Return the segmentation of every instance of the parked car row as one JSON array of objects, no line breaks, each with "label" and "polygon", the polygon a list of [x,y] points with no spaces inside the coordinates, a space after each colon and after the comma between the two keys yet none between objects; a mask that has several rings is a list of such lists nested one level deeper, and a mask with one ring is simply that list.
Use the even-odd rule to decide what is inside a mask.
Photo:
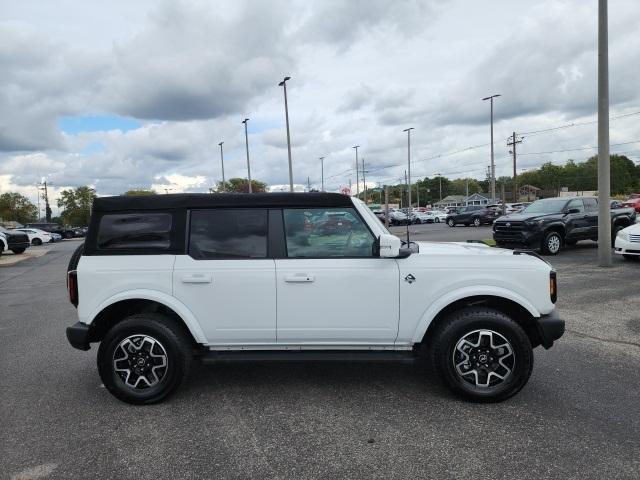
[{"label": "parked car row", "polygon": [[[65,238],[86,237],[87,227],[70,228],[72,227],[61,228],[56,224],[27,224],[26,226],[18,228],[10,229],[0,226],[0,255],[4,252],[11,251],[15,254],[22,254],[29,246],[39,246],[48,243],[54,243]],[[35,225],[46,226],[49,230],[35,227]]]},{"label": "parked car row", "polygon": [[[502,216],[496,219],[493,225],[493,237],[498,247],[524,247],[530,249],[539,249],[543,254],[556,255],[565,245],[575,245],[578,241],[585,240],[598,241],[598,197],[562,197],[545,199],[534,202],[518,213]],[[618,232],[634,224],[636,220],[636,211],[632,208],[611,208],[612,242],[615,241]]]}]

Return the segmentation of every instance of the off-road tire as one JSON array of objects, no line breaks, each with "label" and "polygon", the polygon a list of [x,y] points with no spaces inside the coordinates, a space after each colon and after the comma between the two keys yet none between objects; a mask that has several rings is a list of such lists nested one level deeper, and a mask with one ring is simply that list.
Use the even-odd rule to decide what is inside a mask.
[{"label": "off-road tire", "polygon": [[[498,402],[506,400],[520,391],[526,384],[532,372],[534,359],[532,345],[525,331],[517,323],[504,313],[490,308],[480,307],[468,307],[449,314],[437,327],[428,345],[428,356],[432,366],[446,386],[454,393],[468,400],[476,402]],[[477,330],[486,330],[495,332],[505,338],[513,349],[514,361],[511,373],[502,381],[495,386],[483,387],[472,385],[456,372],[454,361],[454,351],[460,339]]]},{"label": "off-road tire", "polygon": [[[160,402],[176,390],[187,375],[191,364],[193,353],[192,343],[183,329],[168,317],[153,312],[133,315],[119,322],[107,332],[98,349],[97,362],[100,377],[107,390],[117,398],[125,402],[138,405],[155,403]],[[127,386],[119,374],[115,371],[114,362],[114,354],[121,342],[130,336],[142,335],[150,337],[158,341],[166,352],[167,366],[164,374],[156,385],[146,388],[134,388]]]}]

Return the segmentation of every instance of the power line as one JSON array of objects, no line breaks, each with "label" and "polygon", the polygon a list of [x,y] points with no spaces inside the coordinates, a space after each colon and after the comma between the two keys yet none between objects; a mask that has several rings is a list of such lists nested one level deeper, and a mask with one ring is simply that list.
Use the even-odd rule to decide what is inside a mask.
[{"label": "power line", "polygon": [[[544,154],[561,153],[573,151],[577,151],[597,149],[597,146],[589,146],[587,147],[583,147],[566,149],[560,150],[540,152],[532,152],[520,153],[520,155],[537,155]],[[632,144],[636,143],[640,143],[640,140],[636,140],[634,141],[612,144],[609,146],[618,146]]]}]

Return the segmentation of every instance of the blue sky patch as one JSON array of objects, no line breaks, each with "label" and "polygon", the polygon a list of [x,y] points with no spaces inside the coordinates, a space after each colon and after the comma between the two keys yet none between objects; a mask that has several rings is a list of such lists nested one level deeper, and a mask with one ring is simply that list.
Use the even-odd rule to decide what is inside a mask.
[{"label": "blue sky patch", "polygon": [[115,115],[104,115],[88,116],[59,117],[58,121],[60,129],[65,133],[73,135],[86,132],[106,131],[115,130],[120,130],[124,132],[136,129],[140,127],[141,123],[135,119],[123,117]]}]

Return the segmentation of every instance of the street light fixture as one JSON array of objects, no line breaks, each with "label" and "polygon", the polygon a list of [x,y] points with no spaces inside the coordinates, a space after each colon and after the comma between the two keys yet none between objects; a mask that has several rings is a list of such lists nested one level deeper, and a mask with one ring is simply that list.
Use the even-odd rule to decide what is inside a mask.
[{"label": "street light fixture", "polygon": [[246,154],[247,163],[248,177],[248,193],[252,193],[251,175],[250,168],[249,148],[248,145],[248,137],[247,124],[249,120],[249,118],[245,118],[242,122],[244,124],[245,132]]},{"label": "street light fixture", "polygon": [[351,147],[355,149],[356,157],[356,195],[358,198],[359,194],[359,170],[358,151],[359,145],[358,145]]},{"label": "street light fixture", "polygon": [[496,200],[495,170],[494,155],[493,125],[493,99],[502,96],[499,94],[494,94],[494,95],[486,97],[482,99],[483,101],[490,100],[490,104],[491,134],[491,191],[492,201],[495,202]]},{"label": "street light fixture", "polygon": [[410,167],[411,163],[410,154],[410,132],[415,128],[411,127],[402,131],[407,133],[407,142],[408,140],[407,146],[408,168],[408,196],[409,212],[412,208],[411,195],[411,172]]},{"label": "street light fixture", "polygon": [[287,137],[288,157],[289,175],[290,187],[290,191],[293,192],[294,190],[293,185],[292,162],[289,121],[287,95],[286,82],[292,78],[288,76],[285,76],[283,81],[278,84],[278,85],[283,87],[284,91],[285,108],[286,126]]},{"label": "street light fixture", "polygon": [[325,192],[324,191],[324,176],[323,161],[325,157],[319,157],[319,159],[321,162],[321,191]]},{"label": "street light fixture", "polygon": [[220,147],[221,164],[222,172],[222,191],[226,191],[225,177],[224,168],[223,146],[224,141],[222,141],[218,144]]}]

